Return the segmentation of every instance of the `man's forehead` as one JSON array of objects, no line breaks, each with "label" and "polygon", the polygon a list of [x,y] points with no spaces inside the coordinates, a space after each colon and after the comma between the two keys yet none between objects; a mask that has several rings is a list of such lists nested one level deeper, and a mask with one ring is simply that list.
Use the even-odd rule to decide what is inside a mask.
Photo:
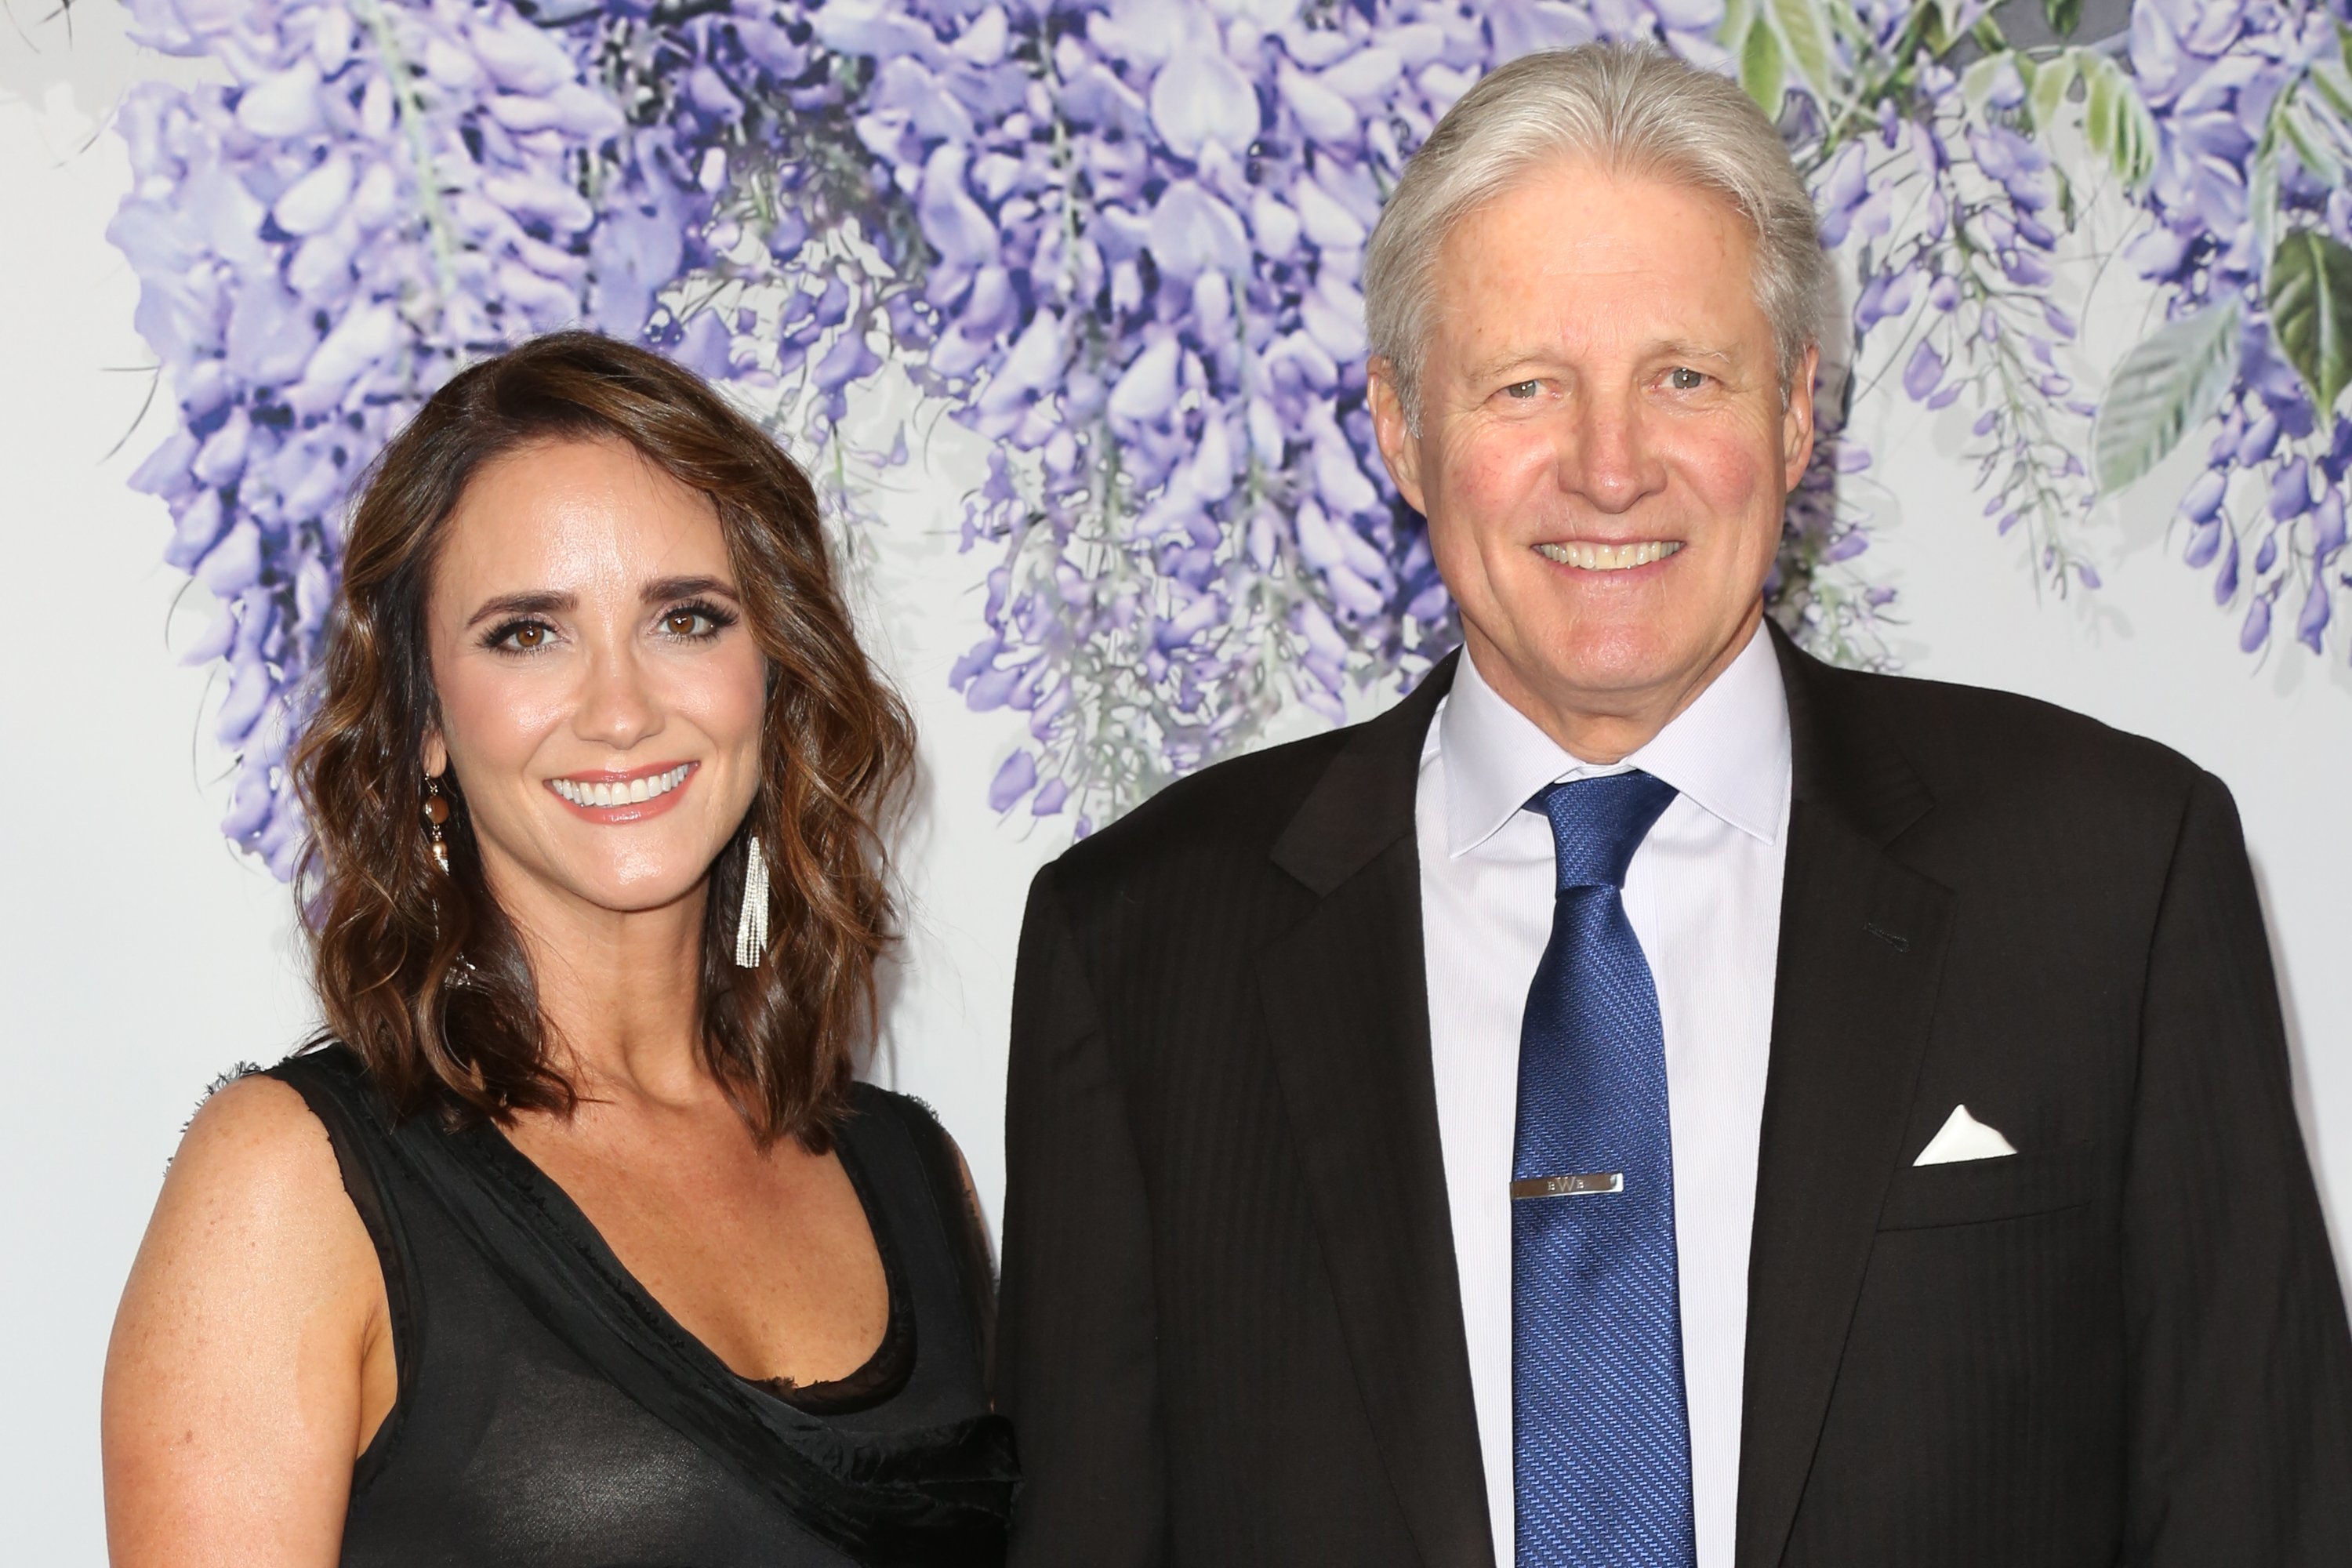
[{"label": "man's forehead", "polygon": [[1433,280],[1436,323],[1466,352],[1484,357],[1507,343],[1640,345],[1727,355],[1740,353],[1748,338],[1769,330],[1754,298],[1748,237],[1734,212],[1711,194],[1654,181],[1622,181],[1576,171],[1559,171],[1552,179],[1506,192],[1464,220],[1445,242]]},{"label": "man's forehead", "polygon": [[1517,220],[1613,238],[1625,238],[1617,223],[1628,215],[1718,230],[1738,245],[1752,238],[1751,227],[1733,200],[1720,191],[1664,173],[1613,170],[1580,158],[1533,164],[1495,186],[1448,226],[1453,231]]}]

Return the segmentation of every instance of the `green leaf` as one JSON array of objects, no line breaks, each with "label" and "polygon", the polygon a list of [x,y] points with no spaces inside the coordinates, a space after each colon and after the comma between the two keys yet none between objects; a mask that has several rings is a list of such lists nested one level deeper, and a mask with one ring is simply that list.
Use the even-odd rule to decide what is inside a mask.
[{"label": "green leaf", "polygon": [[1717,42],[1735,58],[1742,58],[1749,32],[1755,22],[1755,0],[1727,0],[1723,21],[1719,26],[1717,37]]},{"label": "green leaf", "polygon": [[2126,353],[2112,375],[2094,425],[2092,460],[2093,482],[2101,495],[2115,494],[2151,470],[2192,430],[2211,416],[2235,377],[2238,363],[2240,306],[2234,298],[2165,325]]},{"label": "green leaf", "polygon": [[2280,173],[2275,141],[2266,136],[2256,151],[2248,178],[2248,210],[2256,257],[2271,258],[2280,211]]},{"label": "green leaf", "polygon": [[1853,0],[1827,0],[1829,24],[1833,34],[1842,37],[1859,49],[1867,49],[1874,43],[1874,35],[1869,26],[1863,21]]},{"label": "green leaf", "polygon": [[1775,28],[1759,25],[1749,28],[1741,55],[1740,78],[1742,86],[1769,118],[1779,119],[1786,89],[1786,63]]},{"label": "green leaf", "polygon": [[2317,229],[2300,229],[2284,237],[2272,258],[2266,293],[2273,335],[2310,391],[2324,419],[2352,376],[2352,249]]},{"label": "green leaf", "polygon": [[1836,58],[1829,23],[1820,0],[1769,0],[1772,17],[1785,49],[1788,61],[1800,79],[1825,111],[1836,101],[1833,90]]},{"label": "green leaf", "polygon": [[1950,48],[1950,35],[1942,16],[1939,5],[1930,5],[1925,9],[1921,29],[1921,40],[1927,51],[1939,59]]},{"label": "green leaf", "polygon": [[2126,185],[2137,187],[2152,171],[2157,143],[2155,125],[2133,81],[2115,61],[2095,50],[2073,51],[2087,92],[2084,132],[2094,150],[2101,153]]},{"label": "green leaf", "polygon": [[2114,140],[2116,97],[2112,78],[2100,71],[2091,62],[2077,62],[2086,85],[2084,133],[2094,149],[2103,156],[2110,158]]},{"label": "green leaf", "polygon": [[2352,125],[2352,76],[2348,76],[2343,66],[2323,61],[2314,66],[2305,79],[2326,102],[2340,123]]},{"label": "green leaf", "polygon": [[2046,137],[2054,129],[2066,95],[2077,77],[2077,67],[2074,51],[2068,50],[2036,66],[2032,79],[2029,100],[2034,125]]},{"label": "green leaf", "polygon": [[2053,33],[2060,38],[2071,37],[2080,24],[2084,0],[2044,0],[2043,6],[2045,16]]},{"label": "green leaf", "polygon": [[2303,168],[2324,184],[2334,186],[2343,183],[2344,170],[2339,160],[2317,140],[2317,132],[2306,123],[2299,106],[2290,108],[2279,121],[2282,132],[2293,145]]},{"label": "green leaf", "polygon": [[1964,100],[1972,110],[1982,111],[2004,60],[2001,56],[1986,56],[1979,59],[1961,75],[1961,85]]}]

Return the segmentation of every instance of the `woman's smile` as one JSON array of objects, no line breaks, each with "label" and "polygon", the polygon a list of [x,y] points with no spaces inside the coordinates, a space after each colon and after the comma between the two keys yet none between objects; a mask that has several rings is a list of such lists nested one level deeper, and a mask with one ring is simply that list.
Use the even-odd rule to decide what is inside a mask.
[{"label": "woman's smile", "polygon": [[582,772],[544,780],[546,787],[581,819],[612,826],[641,821],[659,815],[674,807],[700,767],[698,763],[662,763],[633,770]]}]

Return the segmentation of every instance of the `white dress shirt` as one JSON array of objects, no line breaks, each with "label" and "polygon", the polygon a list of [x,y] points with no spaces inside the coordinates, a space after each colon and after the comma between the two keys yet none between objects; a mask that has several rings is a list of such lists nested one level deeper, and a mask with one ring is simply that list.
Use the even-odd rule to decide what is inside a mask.
[{"label": "white dress shirt", "polygon": [[1699,1568],[1731,1568],[1734,1549],[1748,1262],[1774,987],[1791,772],[1787,704],[1773,648],[1761,627],[1730,666],[1650,742],[1613,767],[1581,763],[1493,690],[1466,653],[1429,731],[1417,783],[1416,818],[1435,1095],[1480,1440],[1498,1565],[1514,1564],[1511,1179],[1518,1051],[1527,996],[1550,928],[1557,873],[1549,824],[1523,805],[1551,782],[1642,768],[1680,791],[1633,856],[1623,891],[1626,911],[1658,987],[1668,1079],[1681,1312]]}]

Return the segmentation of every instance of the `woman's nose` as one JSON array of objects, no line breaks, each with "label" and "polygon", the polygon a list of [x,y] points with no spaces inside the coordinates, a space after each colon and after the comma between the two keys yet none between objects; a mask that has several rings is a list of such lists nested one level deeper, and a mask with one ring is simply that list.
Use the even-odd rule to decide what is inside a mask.
[{"label": "woman's nose", "polygon": [[592,656],[572,725],[581,738],[621,751],[627,751],[660,728],[660,708],[635,652],[625,646]]}]

